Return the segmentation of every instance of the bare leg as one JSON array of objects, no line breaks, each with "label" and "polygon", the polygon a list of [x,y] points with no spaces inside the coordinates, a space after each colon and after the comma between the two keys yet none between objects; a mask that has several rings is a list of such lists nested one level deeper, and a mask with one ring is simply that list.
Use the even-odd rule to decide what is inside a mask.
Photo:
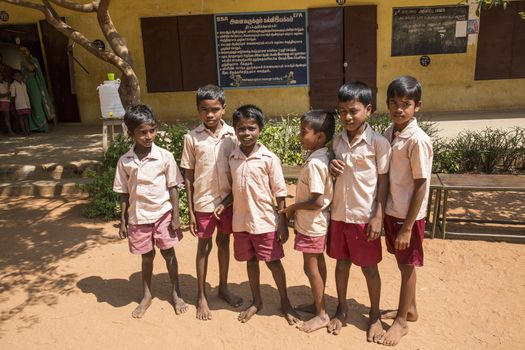
[{"label": "bare leg", "polygon": [[253,300],[251,305],[246,309],[239,314],[238,320],[243,323],[248,322],[257,312],[261,310],[263,305],[260,290],[260,273],[259,262],[254,256],[251,260],[247,261],[247,271]]},{"label": "bare leg", "polygon": [[337,260],[336,267],[335,277],[336,281],[336,286],[338,297],[339,304],[336,313],[329,323],[328,328],[328,332],[338,336],[343,326],[345,327],[348,310],[346,299],[347,293],[347,288],[351,264],[351,260]]},{"label": "bare leg", "polygon": [[291,305],[287,294],[286,277],[284,269],[280,260],[268,262],[266,264],[271,271],[275,282],[279,292],[281,303],[281,308],[284,314],[287,321],[290,325],[296,324],[300,321],[300,317]]},{"label": "bare leg", "polygon": [[381,323],[381,318],[379,306],[380,302],[381,285],[381,281],[377,265],[367,267],[362,267],[362,271],[365,277],[367,284],[371,306],[369,316],[369,322],[367,334],[367,342],[379,342],[382,337],[385,333]]},{"label": "bare leg", "polygon": [[167,269],[169,274],[172,285],[172,299],[174,308],[177,315],[187,312],[188,308],[187,304],[184,301],[181,296],[178,277],[178,264],[175,253],[173,248],[169,248],[171,249],[161,250],[161,253],[165,260]]},{"label": "bare leg", "polygon": [[10,115],[9,112],[2,112],[7,130],[11,136],[13,136],[15,135],[11,127]]},{"label": "bare leg", "polygon": [[143,297],[139,305],[135,309],[132,313],[132,317],[137,318],[141,318],[145,313],[151,304],[152,299],[151,288],[151,283],[153,268],[153,262],[155,254],[155,249],[149,252],[142,255],[142,275],[143,293]]},{"label": "bare leg", "polygon": [[216,243],[218,247],[219,278],[219,297],[226,301],[226,302],[232,306],[237,307],[241,306],[244,300],[230,291],[227,284],[228,278],[229,265],[230,255],[230,235],[218,232],[216,239]]},{"label": "bare leg", "polygon": [[[324,256],[324,254],[320,254],[317,261],[319,273],[320,273],[323,282],[323,286],[326,286],[327,274],[326,264]],[[315,305],[316,304],[310,303],[306,304],[300,304],[294,308],[298,311],[309,313],[316,314],[316,310]]]},{"label": "bare leg", "polygon": [[324,281],[319,266],[318,261],[324,254],[313,254],[303,253],[304,266],[304,270],[309,280],[313,294],[316,316],[309,320],[299,325],[298,328],[304,332],[309,333],[325,327],[330,323],[330,319],[325,310],[324,296],[325,278]]},{"label": "bare leg", "polygon": [[212,249],[212,238],[198,238],[198,244],[196,258],[196,264],[197,280],[198,292],[196,310],[196,318],[200,320],[211,320],[212,318],[211,312],[210,312],[207,300],[205,287],[207,272],[208,262],[208,258],[210,253]]},{"label": "bare leg", "polygon": [[399,304],[397,316],[392,325],[380,341],[385,345],[392,346],[397,345],[402,337],[408,333],[407,317],[408,311],[411,305],[414,305],[416,282],[416,272],[414,266],[412,266],[397,264],[401,272],[401,284]]}]

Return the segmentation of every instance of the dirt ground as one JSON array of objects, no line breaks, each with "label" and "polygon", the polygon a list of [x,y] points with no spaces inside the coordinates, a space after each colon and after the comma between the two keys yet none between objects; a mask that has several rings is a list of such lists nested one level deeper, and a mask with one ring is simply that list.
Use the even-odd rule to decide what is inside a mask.
[{"label": "dirt ground", "polygon": [[[364,279],[359,269],[351,269],[348,302],[351,312],[347,325],[339,336],[328,335],[323,329],[310,335],[302,333],[287,324],[278,309],[278,294],[268,269],[262,266],[261,275],[264,309],[245,325],[236,320],[238,310],[228,306],[217,297],[218,271],[215,248],[212,252],[208,275],[210,304],[214,319],[206,322],[195,320],[196,281],[194,267],[196,240],[187,233],[176,250],[179,262],[182,294],[191,307],[187,314],[176,316],[169,302],[169,279],[160,255],[156,257],[153,284],[154,302],[141,321],[129,316],[141,297],[140,276],[140,257],[129,254],[126,242],[118,240],[115,223],[88,219],[81,215],[86,200],[75,198],[65,199],[1,198],[0,206],[0,349],[15,349],[173,348],[182,349],[322,349],[379,349],[381,345],[367,343],[365,335],[369,302]],[[480,241],[429,239],[425,241],[425,267],[418,269],[417,296],[421,320],[410,325],[410,331],[397,348],[403,349],[512,349],[521,347],[525,339],[522,320],[525,313],[525,244]],[[452,201],[451,212],[479,217],[498,216],[525,221],[524,194],[493,195],[489,198],[481,194],[458,194]],[[292,241],[285,246],[286,257],[282,260],[287,273],[290,298],[293,304],[308,302],[311,297],[307,279],[302,270],[302,256],[292,250]],[[384,250],[384,258],[379,267],[382,279],[382,309],[396,308],[398,298],[399,276],[394,259]],[[251,299],[245,266],[232,259],[230,270],[230,288],[245,299],[245,305]],[[333,273],[336,262],[327,258],[329,274],[326,291],[327,306],[331,315],[336,309],[336,294]],[[525,226],[509,227],[484,225],[484,231],[523,233]],[[478,229],[464,226],[461,230]]]}]

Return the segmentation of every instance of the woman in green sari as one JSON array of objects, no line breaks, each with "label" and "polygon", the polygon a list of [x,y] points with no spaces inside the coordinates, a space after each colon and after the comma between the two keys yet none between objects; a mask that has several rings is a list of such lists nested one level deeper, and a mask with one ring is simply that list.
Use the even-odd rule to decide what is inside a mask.
[{"label": "woman in green sari", "polygon": [[55,117],[55,113],[53,105],[47,89],[47,86],[38,60],[31,55],[29,50],[25,47],[20,47],[20,52],[22,60],[21,65],[21,70],[27,87],[27,91],[30,99],[31,107],[31,115],[29,119],[29,126],[31,131],[38,131],[47,132],[48,128],[48,121],[52,121]]}]

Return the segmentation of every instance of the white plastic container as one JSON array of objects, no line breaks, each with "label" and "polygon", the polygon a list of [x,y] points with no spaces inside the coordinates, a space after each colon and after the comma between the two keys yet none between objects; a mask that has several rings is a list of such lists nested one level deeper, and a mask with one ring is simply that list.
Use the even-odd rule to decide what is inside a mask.
[{"label": "white plastic container", "polygon": [[111,81],[108,80],[98,86],[97,89],[99,93],[99,97],[101,110],[101,115],[103,119],[112,118],[123,118],[125,113],[118,91],[120,84],[120,79],[115,80]]}]

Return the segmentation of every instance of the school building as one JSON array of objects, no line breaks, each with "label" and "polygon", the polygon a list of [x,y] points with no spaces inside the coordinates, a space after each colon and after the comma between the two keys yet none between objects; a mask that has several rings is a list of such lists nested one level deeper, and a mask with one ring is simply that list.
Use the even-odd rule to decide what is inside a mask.
[{"label": "school building", "polygon": [[[483,12],[480,19],[475,13],[475,5],[461,5],[458,0],[394,0],[390,1],[326,0],[272,0],[250,1],[226,0],[113,0],[110,7],[110,13],[117,29],[126,40],[134,61],[134,69],[140,80],[143,102],[153,107],[162,120],[188,120],[195,116],[195,89],[206,83],[216,83],[226,88],[228,112],[240,104],[251,103],[259,105],[268,116],[302,113],[312,107],[335,108],[337,88],[346,81],[362,80],[376,90],[376,109],[385,112],[386,86],[396,76],[408,74],[417,77],[424,86],[424,111],[447,111],[525,108],[525,22],[517,13],[525,10],[525,1],[512,1],[506,10],[499,8]],[[17,69],[18,44],[27,46],[44,67],[54,98],[59,122],[101,123],[97,88],[106,78],[108,72],[119,73],[115,68],[93,56],[78,45],[72,45],[43,20],[43,15],[37,11],[2,3],[0,10],[6,11],[10,19],[0,23],[0,50],[6,62]],[[66,22],[92,40],[99,39],[109,47],[98,26],[96,15],[68,11],[55,6]]]}]

